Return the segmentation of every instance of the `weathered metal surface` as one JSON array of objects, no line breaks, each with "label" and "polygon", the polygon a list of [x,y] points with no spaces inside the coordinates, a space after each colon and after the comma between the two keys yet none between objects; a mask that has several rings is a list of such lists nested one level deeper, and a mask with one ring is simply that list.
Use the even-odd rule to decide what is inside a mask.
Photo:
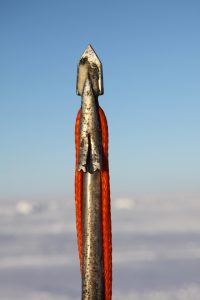
[{"label": "weathered metal surface", "polygon": [[81,116],[80,139],[80,148],[78,166],[78,171],[83,170],[84,172],[88,172],[92,173],[102,168],[102,151],[101,132],[98,114],[98,103],[94,96],[90,80],[87,78],[84,85],[82,97]]},{"label": "weathered metal surface", "polygon": [[79,62],[77,73],[77,84],[76,88],[77,92],[78,95],[82,95],[85,82],[87,78],[89,78],[91,82],[94,94],[97,95],[102,95],[103,93],[103,76],[102,65],[100,60],[91,45],[88,45],[88,46],[84,52]]},{"label": "weathered metal surface", "polygon": [[78,66],[77,85],[77,94],[82,96],[80,127],[80,145],[78,163],[78,170],[83,172],[83,188],[82,211],[82,300],[104,300],[103,260],[102,235],[101,229],[102,227],[101,220],[101,182],[100,171],[102,168],[102,148],[101,129],[98,111],[98,95],[103,94],[102,66],[100,61],[96,54],[90,45],[89,45],[82,56]]},{"label": "weathered metal surface", "polygon": [[82,237],[83,249],[82,258],[83,256],[82,269],[82,300],[100,300],[104,299],[103,272],[102,240],[101,227],[101,205],[100,201],[101,197],[100,180],[100,174],[98,170],[92,174],[88,173],[84,173],[83,186],[84,184],[83,197],[83,206],[82,217],[83,233]]}]

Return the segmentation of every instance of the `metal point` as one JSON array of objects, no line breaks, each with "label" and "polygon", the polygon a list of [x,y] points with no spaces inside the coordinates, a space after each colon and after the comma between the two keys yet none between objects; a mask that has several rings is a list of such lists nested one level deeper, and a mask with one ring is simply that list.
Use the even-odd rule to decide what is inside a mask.
[{"label": "metal point", "polygon": [[104,94],[103,93],[103,74],[101,61],[90,44],[89,44],[82,55],[78,65],[77,76],[77,84],[76,86],[77,94],[82,96],[84,84],[87,77],[88,78],[89,77],[92,83],[93,91],[96,96]]}]

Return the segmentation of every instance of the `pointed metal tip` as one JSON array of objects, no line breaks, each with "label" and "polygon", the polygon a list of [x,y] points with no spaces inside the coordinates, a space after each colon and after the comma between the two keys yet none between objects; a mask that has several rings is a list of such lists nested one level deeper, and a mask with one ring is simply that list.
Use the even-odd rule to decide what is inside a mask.
[{"label": "pointed metal tip", "polygon": [[101,62],[99,58],[91,44],[88,44],[88,45],[82,55],[80,61],[83,58],[88,57],[88,61],[92,63],[93,61],[93,63],[98,62],[100,65],[101,63]]},{"label": "pointed metal tip", "polygon": [[82,55],[78,65],[77,76],[77,84],[76,88],[77,92],[78,95],[82,95],[83,91],[83,89],[86,78],[90,78],[93,90],[96,96],[97,95],[102,95],[103,93],[103,76],[102,65],[100,60],[93,48],[91,44],[88,44],[83,54]]},{"label": "pointed metal tip", "polygon": [[91,44],[87,44],[89,45],[85,48],[88,49],[92,49],[94,52],[94,49]]}]

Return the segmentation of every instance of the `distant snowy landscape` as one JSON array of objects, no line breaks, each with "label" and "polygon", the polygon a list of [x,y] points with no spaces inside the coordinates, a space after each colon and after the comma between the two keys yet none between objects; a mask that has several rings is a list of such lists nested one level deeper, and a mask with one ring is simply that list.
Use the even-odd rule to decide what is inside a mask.
[{"label": "distant snowy landscape", "polygon": [[[113,300],[199,300],[200,286],[200,200],[194,196],[186,200],[182,195],[173,198],[145,197],[134,199],[112,199],[113,246]],[[75,219],[75,212],[73,200],[40,200],[32,201],[24,200],[12,202],[0,201],[0,300],[80,300],[81,287],[78,256],[76,242]]]}]

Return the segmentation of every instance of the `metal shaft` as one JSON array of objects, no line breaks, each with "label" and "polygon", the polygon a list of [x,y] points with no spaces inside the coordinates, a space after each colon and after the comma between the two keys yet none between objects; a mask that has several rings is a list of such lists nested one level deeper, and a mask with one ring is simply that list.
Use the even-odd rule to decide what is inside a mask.
[{"label": "metal shaft", "polygon": [[83,259],[82,270],[82,300],[100,300],[104,299],[103,274],[103,266],[102,245],[101,222],[101,205],[100,201],[101,197],[100,180],[100,173],[101,172],[97,171],[92,174],[90,173],[84,173],[83,186],[83,209],[82,213],[83,219],[82,218],[83,230],[82,240],[83,244],[83,251],[82,255]]},{"label": "metal shaft", "polygon": [[98,104],[98,95],[103,94],[103,83],[101,62],[90,45],[86,49],[79,63],[77,81],[77,93],[82,96],[80,127],[80,145],[78,163],[78,171],[83,171],[83,187],[82,210],[82,300],[104,300],[104,280],[102,236],[101,210],[101,181],[100,170],[102,170],[102,149],[101,128],[99,119]]}]

